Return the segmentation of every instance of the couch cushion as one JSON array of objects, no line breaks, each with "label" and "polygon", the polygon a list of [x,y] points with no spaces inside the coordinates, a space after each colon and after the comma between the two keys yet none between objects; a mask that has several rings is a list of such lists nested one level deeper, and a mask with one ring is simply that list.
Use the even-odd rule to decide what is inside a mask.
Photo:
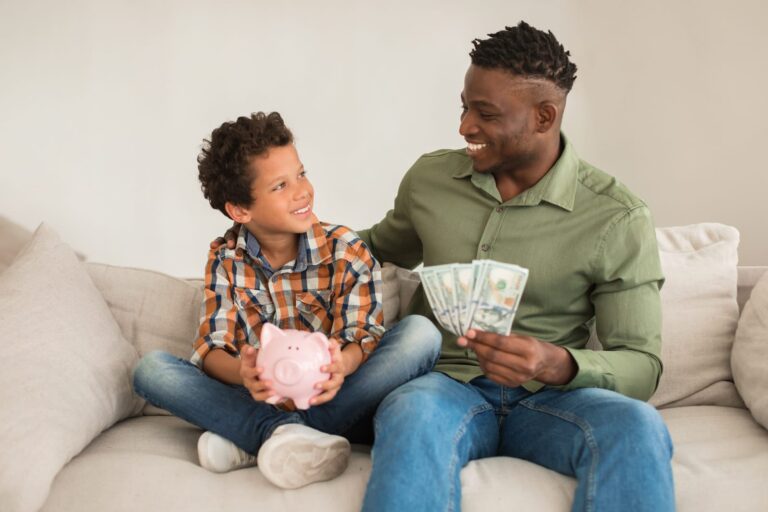
[{"label": "couch cushion", "polygon": [[766,272],[755,286],[740,318],[733,347],[731,363],[736,387],[756,420],[768,429],[768,273]]},{"label": "couch cushion", "polygon": [[669,429],[674,445],[673,470],[676,489],[676,502],[679,511],[712,511],[749,512],[768,510],[768,487],[765,482],[768,471],[768,432],[757,424],[746,409],[710,406],[693,406],[665,409],[660,411]]},{"label": "couch cushion", "polygon": [[[292,491],[283,491],[267,483],[255,467],[224,474],[212,474],[198,466],[195,446],[201,430],[177,418],[156,416],[129,419],[119,423],[103,434],[67,465],[57,477],[42,512],[87,512],[184,510],[188,512],[219,510],[241,510],[250,503],[260,511],[304,510],[342,512],[359,511],[370,470],[370,458],[366,447],[354,446],[349,468],[337,479]],[[732,512],[763,510],[768,503],[768,487],[763,483],[768,470],[768,433],[758,425],[744,409],[702,406],[662,410],[675,443],[673,464],[678,510],[682,512],[727,511]],[[462,472],[462,510],[469,512],[507,511],[511,508],[563,512],[570,510],[576,480],[521,460],[495,457],[471,462]]]},{"label": "couch cushion", "polygon": [[86,267],[90,276],[108,304],[124,335],[136,348],[140,356],[154,350],[163,350],[181,358],[188,358],[191,354],[199,323],[202,300],[202,283],[180,279],[159,272],[93,263],[88,263]]},{"label": "couch cushion", "polygon": [[32,238],[32,232],[15,223],[4,217],[0,216],[0,273],[8,267],[21,249]]},{"label": "couch cushion", "polygon": [[400,317],[400,299],[399,295],[400,287],[398,275],[399,268],[389,262],[382,265],[382,288],[383,303],[384,325],[387,329],[394,324]]},{"label": "couch cushion", "polygon": [[20,251],[12,265],[0,275],[0,345],[5,363],[0,374],[0,409],[3,419],[0,435],[0,497],[4,512],[36,511],[45,500],[52,480],[61,468],[103,430],[122,418],[137,412],[141,404],[135,400],[130,383],[130,372],[138,357],[136,351],[123,337],[105,302],[74,253],[50,228],[43,224],[36,231],[31,241]]},{"label": "couch cushion", "polygon": [[266,481],[256,467],[248,468],[224,474],[210,473],[197,463],[196,443],[201,430],[173,416],[147,416],[127,420],[114,426],[65,467],[55,480],[51,494],[42,511],[48,512],[167,511],[199,512],[252,510],[267,511],[305,510],[342,512],[360,510],[370,466],[370,459],[366,452],[354,451],[345,474],[331,481],[288,491],[281,490]]},{"label": "couch cushion", "polygon": [[739,233],[735,228],[716,223],[704,223],[687,226],[662,228],[656,230],[663,272],[666,278],[661,294],[663,313],[662,344],[662,358],[664,369],[658,389],[649,402],[658,407],[693,405],[706,405],[743,406],[733,383],[730,365],[730,353],[739,316],[737,298],[737,269]]}]

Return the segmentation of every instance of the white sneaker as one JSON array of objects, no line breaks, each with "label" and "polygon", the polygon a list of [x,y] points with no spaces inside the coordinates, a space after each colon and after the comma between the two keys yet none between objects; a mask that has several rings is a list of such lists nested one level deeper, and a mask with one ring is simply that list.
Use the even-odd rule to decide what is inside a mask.
[{"label": "white sneaker", "polygon": [[200,465],[207,470],[218,473],[224,473],[232,470],[256,465],[257,460],[256,456],[249,454],[238,447],[232,442],[210,431],[207,431],[200,436],[198,443],[198,453]]},{"label": "white sneaker", "polygon": [[350,445],[346,438],[338,436],[326,434],[301,424],[289,424],[278,427],[260,449],[258,455],[258,466],[265,478],[275,485],[285,489],[295,489],[316,482],[332,479],[343,473],[347,466],[350,452]]}]

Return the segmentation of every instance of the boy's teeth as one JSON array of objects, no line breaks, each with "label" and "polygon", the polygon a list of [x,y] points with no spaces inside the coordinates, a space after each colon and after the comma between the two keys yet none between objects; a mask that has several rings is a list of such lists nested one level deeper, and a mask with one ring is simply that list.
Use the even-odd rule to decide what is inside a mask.
[{"label": "boy's teeth", "polygon": [[306,207],[299,210],[294,211],[293,213],[295,214],[299,214],[306,213],[308,210],[309,212],[309,206]]}]

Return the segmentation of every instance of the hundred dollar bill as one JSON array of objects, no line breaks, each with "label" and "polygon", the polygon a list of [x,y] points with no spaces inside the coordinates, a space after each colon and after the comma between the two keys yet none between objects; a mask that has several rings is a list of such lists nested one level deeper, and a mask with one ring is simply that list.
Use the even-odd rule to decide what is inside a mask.
[{"label": "hundred dollar bill", "polygon": [[472,263],[473,277],[472,292],[470,300],[467,325],[467,330],[471,326],[472,318],[477,307],[481,288],[480,284],[488,268],[487,263],[491,260],[473,260]]},{"label": "hundred dollar bill", "polygon": [[469,326],[472,295],[474,280],[474,273],[472,264],[455,264],[451,267],[453,279],[453,287],[456,299],[456,306],[459,328],[459,335],[465,334]]},{"label": "hundred dollar bill", "polygon": [[476,300],[470,324],[470,328],[507,335],[511,332],[511,328],[528,275],[528,270],[519,266],[489,260],[484,262],[476,284]]},{"label": "hundred dollar bill", "polygon": [[439,279],[431,267],[425,267],[419,272],[421,279],[422,285],[435,317],[438,322],[445,329],[449,331],[453,331],[453,326],[449,319],[448,312],[441,290],[442,288],[439,283]]},{"label": "hundred dollar bill", "polygon": [[453,264],[433,266],[432,270],[437,277],[440,288],[440,293],[444,302],[448,319],[452,328],[450,329],[455,335],[460,335],[461,328],[459,324],[457,302],[452,270]]}]

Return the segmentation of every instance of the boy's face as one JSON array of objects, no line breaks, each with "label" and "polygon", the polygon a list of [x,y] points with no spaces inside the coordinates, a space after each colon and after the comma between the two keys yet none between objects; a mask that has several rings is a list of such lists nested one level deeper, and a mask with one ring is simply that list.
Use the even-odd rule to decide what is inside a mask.
[{"label": "boy's face", "polygon": [[246,216],[240,220],[256,237],[303,233],[309,230],[314,222],[313,205],[314,190],[307,177],[294,145],[289,144],[285,146],[270,147],[266,153],[251,158],[250,167],[255,176],[251,185],[251,194],[253,201],[250,207],[241,209]]}]

